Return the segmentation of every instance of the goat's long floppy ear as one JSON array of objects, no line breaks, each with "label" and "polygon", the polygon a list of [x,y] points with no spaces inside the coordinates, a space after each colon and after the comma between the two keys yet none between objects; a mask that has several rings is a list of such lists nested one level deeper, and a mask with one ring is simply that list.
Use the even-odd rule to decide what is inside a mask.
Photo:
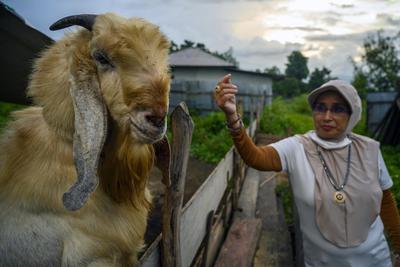
[{"label": "goat's long floppy ear", "polygon": [[107,110],[102,98],[98,82],[96,76],[86,75],[85,79],[73,77],[71,79],[71,85],[70,92],[73,100],[75,120],[75,130],[73,140],[73,149],[74,161],[76,166],[77,176],[77,181],[63,196],[63,203],[66,208],[71,211],[80,209],[86,202],[90,195],[96,188],[99,182],[98,173],[98,166],[100,157],[106,137],[107,127]]},{"label": "goat's long floppy ear", "polygon": [[169,142],[167,137],[165,134],[164,138],[157,142],[153,144],[153,145],[155,152],[156,159],[155,161],[155,165],[161,170],[162,174],[163,183],[167,186],[171,185],[170,184],[170,160],[171,154]]},{"label": "goat's long floppy ear", "polygon": [[82,26],[92,32],[92,28],[97,15],[89,14],[81,14],[79,15],[74,15],[65,17],[57,21],[50,26],[49,29],[53,31],[76,25]]}]

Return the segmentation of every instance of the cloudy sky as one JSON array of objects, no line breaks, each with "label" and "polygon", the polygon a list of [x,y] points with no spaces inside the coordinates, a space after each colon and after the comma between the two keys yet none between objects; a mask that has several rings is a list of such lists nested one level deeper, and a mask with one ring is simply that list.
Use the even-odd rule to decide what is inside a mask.
[{"label": "cloudy sky", "polygon": [[73,14],[114,12],[126,17],[142,17],[160,26],[163,32],[172,40],[181,45],[185,39],[203,43],[212,51],[225,52],[232,46],[234,55],[240,63],[240,68],[247,70],[263,69],[275,65],[284,70],[288,54],[294,50],[299,50],[309,58],[309,69],[325,66],[332,70],[333,75],[346,80],[351,80],[353,70],[349,59],[359,60],[362,45],[364,38],[382,28],[389,36],[400,31],[400,0],[349,0],[345,1],[327,0],[183,0],[103,0],[90,1],[69,0],[1,0],[13,8],[33,26],[54,39],[62,38],[63,31],[50,32],[47,27],[61,17]]}]

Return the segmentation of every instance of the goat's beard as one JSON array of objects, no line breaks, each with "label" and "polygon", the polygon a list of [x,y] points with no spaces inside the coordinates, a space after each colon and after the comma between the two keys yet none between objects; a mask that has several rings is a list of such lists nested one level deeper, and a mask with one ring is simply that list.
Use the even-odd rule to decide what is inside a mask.
[{"label": "goat's beard", "polygon": [[145,144],[152,144],[162,139],[166,132],[167,124],[166,119],[162,126],[158,127],[151,124],[146,118],[146,115],[150,113],[146,111],[138,111],[129,116],[130,131],[134,139]]},{"label": "goat's beard", "polygon": [[135,208],[143,207],[150,208],[150,197],[146,191],[146,185],[149,174],[154,162],[154,152],[151,145],[137,143],[130,136],[123,133],[123,131],[112,131],[113,138],[109,138],[110,142],[106,142],[103,152],[104,156],[100,168],[100,184],[104,191],[115,201],[119,203],[131,203]]}]

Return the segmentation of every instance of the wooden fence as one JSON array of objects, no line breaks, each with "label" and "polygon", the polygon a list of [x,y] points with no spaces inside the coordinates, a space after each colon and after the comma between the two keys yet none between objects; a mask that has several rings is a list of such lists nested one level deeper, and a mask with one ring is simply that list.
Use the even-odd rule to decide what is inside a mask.
[{"label": "wooden fence", "polygon": [[[171,122],[173,137],[171,148],[171,158],[170,179],[165,179],[166,191],[163,210],[163,231],[147,249],[140,259],[139,266],[146,267],[162,266],[166,267],[197,266],[212,266],[218,254],[219,248],[230,225],[233,212],[237,207],[238,198],[245,175],[246,166],[242,161],[234,148],[230,149],[225,156],[187,203],[182,207],[184,181],[189,153],[193,124],[185,103],[180,103],[171,114]],[[263,105],[259,103],[251,108],[250,113],[251,123],[247,130],[250,136],[254,137]]]}]

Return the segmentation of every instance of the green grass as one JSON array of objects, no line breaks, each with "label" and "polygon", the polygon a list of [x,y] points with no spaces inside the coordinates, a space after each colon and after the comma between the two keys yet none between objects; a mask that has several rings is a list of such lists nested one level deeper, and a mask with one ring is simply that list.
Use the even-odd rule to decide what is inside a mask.
[{"label": "green grass", "polygon": [[400,145],[396,147],[390,146],[382,146],[381,149],[382,154],[390,175],[393,181],[393,186],[391,190],[394,195],[396,199],[398,208],[400,208]]},{"label": "green grass", "polygon": [[0,133],[10,119],[10,113],[13,111],[21,109],[26,107],[27,106],[12,103],[2,102],[0,100]]}]

